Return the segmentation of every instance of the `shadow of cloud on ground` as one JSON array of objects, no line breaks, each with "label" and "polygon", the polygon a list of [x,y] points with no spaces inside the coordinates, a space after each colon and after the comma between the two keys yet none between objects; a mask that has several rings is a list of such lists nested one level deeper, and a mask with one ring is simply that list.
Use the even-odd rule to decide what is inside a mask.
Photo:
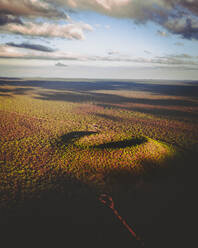
[{"label": "shadow of cloud on ground", "polygon": [[9,93],[17,95],[25,95],[27,91],[34,90],[34,88],[18,88],[12,89],[0,88],[0,92],[4,93],[8,93],[6,94],[1,94],[1,96],[11,96],[9,95],[7,94]]},{"label": "shadow of cloud on ground", "polygon": [[[144,114],[150,114],[159,117],[165,117],[169,118],[170,117],[176,119],[178,118],[184,120],[188,118],[189,119],[197,120],[198,116],[198,113],[185,111],[172,109],[156,108],[155,107],[151,108],[145,107],[136,107],[130,106],[132,107],[126,106],[122,106],[111,104],[104,104],[106,103],[100,104],[100,102],[97,106],[109,109],[116,109],[120,110],[133,111],[138,112]],[[104,118],[106,117],[104,116],[103,116]],[[109,117],[105,118],[108,119],[108,118]]]},{"label": "shadow of cloud on ground", "polygon": [[[171,116],[175,118],[197,118],[197,114],[194,112],[183,111],[178,109],[171,109],[172,106],[179,106],[194,107],[198,106],[198,103],[189,99],[156,99],[140,98],[128,97],[115,94],[108,94],[108,89],[117,91],[121,90],[149,92],[158,95],[164,95],[197,98],[198,96],[198,85],[195,81],[192,87],[191,82],[183,84],[183,85],[173,81],[173,85],[172,85],[162,81],[161,83],[144,82],[109,81],[96,81],[92,80],[88,81],[58,81],[34,80],[36,81],[29,80],[19,81],[13,80],[11,81],[1,80],[0,83],[5,88],[0,88],[0,92],[5,93],[7,97],[8,93],[19,94],[26,94],[26,91],[32,90],[36,87],[51,91],[47,92],[37,91],[36,99],[51,101],[63,101],[75,103],[80,103],[91,102],[101,106],[109,105],[110,108],[117,108],[146,113],[158,116]],[[119,104],[139,104],[142,106],[120,106],[116,106],[113,104]],[[8,86],[21,86],[21,88],[11,89],[5,89],[6,84]],[[106,90],[106,93],[91,92],[94,90]],[[170,106],[170,108],[166,109],[162,106]],[[26,88],[23,86],[30,87],[32,88]],[[57,92],[58,89],[61,92]]]},{"label": "shadow of cloud on ground", "polygon": [[5,97],[11,97],[11,95],[7,94],[0,94],[0,96]]},{"label": "shadow of cloud on ground", "polygon": [[[128,97],[115,94],[102,93],[88,92],[84,91],[80,91],[76,90],[78,91],[64,92],[52,92],[38,93],[40,94],[36,97],[36,99],[52,101],[65,101],[77,103],[82,102],[96,102],[101,103],[99,102],[106,103],[126,103],[143,104],[157,106],[198,106],[198,103],[188,100],[184,99],[178,100],[180,99],[152,99],[140,98]],[[198,97],[198,93],[197,91],[197,95]]]},{"label": "shadow of cloud on ground", "polygon": [[0,85],[21,86],[25,86],[40,87],[44,89],[65,90],[70,91],[85,92],[89,92],[95,90],[120,90],[139,91],[148,92],[161,95],[179,96],[198,97],[198,86],[197,82],[193,82],[165,81],[161,80],[157,81],[156,80],[143,82],[137,80],[136,82],[123,80],[124,81],[112,80],[87,80],[87,81],[79,79],[80,80],[64,80],[66,81],[58,80],[23,80],[19,81],[13,79],[9,81],[2,79],[0,81]]},{"label": "shadow of cloud on ground", "polygon": [[143,144],[148,141],[147,140],[145,137],[135,137],[131,139],[127,139],[120,141],[111,142],[97,145],[93,146],[89,147],[91,148],[102,149],[119,149],[135,146]]},{"label": "shadow of cloud on ground", "polygon": [[[163,99],[155,99],[133,98],[110,94],[86,92],[80,92],[82,94],[65,92],[66,93],[58,92],[50,93],[40,93],[40,96],[34,97],[37,99],[51,101],[63,101],[75,103],[79,103],[92,102],[98,106],[106,108],[122,109],[125,110],[134,111],[146,114],[151,114],[157,116],[162,116],[168,117],[170,116],[174,118],[180,118],[184,119],[189,118],[197,119],[198,115],[195,111],[193,112],[184,111],[177,109],[172,109],[172,106],[179,106],[179,107],[183,106],[190,107],[188,106],[194,107],[198,106],[198,103],[189,100]],[[117,104],[131,104],[131,106],[120,106]],[[140,106],[136,106],[133,107],[132,103],[136,104],[140,104]],[[145,103],[145,107],[141,105]],[[166,108],[163,108],[164,105]]]},{"label": "shadow of cloud on ground", "polygon": [[123,121],[124,119],[123,118],[111,115],[97,113],[93,113],[95,116],[106,119],[117,122],[118,121]]},{"label": "shadow of cloud on ground", "polygon": [[35,97],[35,99],[51,101],[64,101],[77,103],[94,101],[94,97],[91,96],[91,94],[82,94],[84,93],[79,94],[78,92],[51,92],[47,93],[39,93],[39,96]]}]

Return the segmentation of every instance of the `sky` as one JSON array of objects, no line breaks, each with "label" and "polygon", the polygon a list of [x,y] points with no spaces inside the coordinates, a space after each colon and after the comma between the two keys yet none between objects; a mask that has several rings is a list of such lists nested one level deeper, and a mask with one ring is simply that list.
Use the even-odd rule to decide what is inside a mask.
[{"label": "sky", "polygon": [[198,0],[192,0],[0,0],[0,77],[30,77],[75,78],[130,79],[198,80]]}]

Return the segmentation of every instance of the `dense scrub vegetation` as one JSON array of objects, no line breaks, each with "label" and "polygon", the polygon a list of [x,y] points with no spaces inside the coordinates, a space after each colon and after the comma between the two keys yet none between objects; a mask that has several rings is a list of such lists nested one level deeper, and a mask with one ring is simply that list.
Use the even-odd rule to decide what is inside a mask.
[{"label": "dense scrub vegetation", "polygon": [[[93,196],[97,197],[100,193],[107,192],[119,203],[123,200],[126,204],[123,211],[132,217],[137,226],[139,222],[146,223],[150,217],[156,215],[156,209],[167,205],[169,200],[175,197],[176,192],[193,191],[192,183],[196,174],[193,165],[198,147],[198,122],[198,85],[194,82],[158,82],[102,81],[86,80],[82,81],[58,80],[47,80],[1,79],[0,84],[0,208],[2,216],[17,215],[69,215],[75,211],[75,218],[82,218],[76,212],[76,207],[70,203],[72,199],[83,199],[80,204],[84,216],[90,215],[84,222],[95,220],[90,211],[96,210],[93,206]],[[141,227],[143,232],[149,243],[149,231]],[[87,204],[83,207],[85,199],[92,206],[90,210]],[[146,205],[149,210],[146,215],[142,207]],[[157,242],[154,246],[152,238],[152,247],[163,247]],[[156,226],[155,232],[158,232],[159,240],[162,235]],[[169,181],[168,185],[164,183],[164,177]],[[135,210],[130,212],[130,205]],[[135,198],[137,202],[130,202]]]}]

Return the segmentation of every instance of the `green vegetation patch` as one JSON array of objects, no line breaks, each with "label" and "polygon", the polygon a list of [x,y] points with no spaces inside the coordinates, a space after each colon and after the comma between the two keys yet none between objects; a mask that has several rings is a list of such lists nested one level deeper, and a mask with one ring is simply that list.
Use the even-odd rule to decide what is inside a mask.
[{"label": "green vegetation patch", "polygon": [[118,134],[114,132],[102,133],[83,131],[80,132],[71,132],[60,137],[57,142],[57,152],[59,151],[60,155],[67,166],[66,170],[72,173],[76,178],[85,183],[91,183],[92,185],[105,187],[106,183],[105,179],[109,171],[120,169],[126,169],[131,173],[144,173],[144,165],[148,162],[158,164],[159,168],[164,163],[167,158],[174,155],[174,149],[164,143],[142,136],[134,136],[124,133]]}]

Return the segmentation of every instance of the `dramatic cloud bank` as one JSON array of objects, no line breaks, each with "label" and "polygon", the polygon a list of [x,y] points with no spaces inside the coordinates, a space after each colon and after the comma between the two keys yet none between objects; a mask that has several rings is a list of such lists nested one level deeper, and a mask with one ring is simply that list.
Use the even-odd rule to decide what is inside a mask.
[{"label": "dramatic cloud bank", "polygon": [[171,33],[178,35],[180,35],[184,38],[189,39],[198,39],[198,0],[133,0],[54,0],[47,0],[48,3],[52,3],[56,2],[57,4],[79,10],[88,10],[98,12],[107,15],[120,18],[129,18],[133,20],[138,23],[145,23],[151,21],[158,24],[162,26],[166,29]]},{"label": "dramatic cloud bank", "polygon": [[[31,18],[41,17],[53,19],[61,19],[68,20],[69,18],[66,13],[68,9],[72,9],[76,11],[83,10],[92,11],[119,18],[129,18],[140,24],[143,24],[149,21],[156,23],[164,28],[169,32],[180,36],[186,39],[198,39],[198,0],[120,0],[0,0],[0,25],[6,27],[2,30],[15,33],[17,32],[24,35],[29,34],[29,27],[34,35],[48,36],[58,36],[66,38],[83,38],[82,29],[77,31],[72,34],[68,34],[68,30],[71,27],[61,27],[59,28],[55,26],[49,27],[47,25],[39,29],[38,25],[29,23],[23,27],[21,19],[22,17]],[[59,29],[57,32],[50,30],[53,28]],[[41,29],[45,29],[42,33]],[[17,28],[16,25],[21,26]],[[64,36],[63,33],[67,33]],[[37,31],[33,29],[38,29]]]},{"label": "dramatic cloud bank", "polygon": [[[47,1],[35,0],[0,0],[0,33],[8,33],[19,34],[25,36],[55,37],[70,39],[77,39],[81,40],[85,39],[84,30],[92,31],[92,27],[90,25],[82,23],[77,23],[73,22],[70,18],[65,12],[63,8],[58,8],[55,1],[52,3],[47,3]],[[54,19],[66,21],[71,23],[59,25],[58,23],[53,23],[48,19],[54,20]],[[41,23],[34,20],[39,17],[44,18]]]},{"label": "dramatic cloud bank", "polygon": [[[157,66],[189,67],[198,68],[198,58],[196,52],[196,45],[198,38],[198,0],[0,0],[0,58],[5,61],[5,59],[17,59],[12,61],[14,63],[20,59],[20,63],[27,63],[21,59],[30,60],[50,60],[54,61],[54,66],[61,67],[66,67],[64,61],[70,65],[75,61],[79,64],[113,65],[130,66],[138,63],[143,65],[156,67]],[[140,35],[136,30],[144,30]],[[127,21],[120,21],[120,19],[127,19]],[[93,31],[96,33],[90,34],[86,34]],[[142,25],[149,24],[146,28]],[[113,18],[103,17],[105,15]],[[61,39],[50,39],[52,38],[63,38]],[[84,42],[80,43],[81,40],[85,40]],[[35,64],[40,61],[34,61]],[[96,29],[92,29],[95,25]],[[66,41],[62,39],[71,40]]]}]

